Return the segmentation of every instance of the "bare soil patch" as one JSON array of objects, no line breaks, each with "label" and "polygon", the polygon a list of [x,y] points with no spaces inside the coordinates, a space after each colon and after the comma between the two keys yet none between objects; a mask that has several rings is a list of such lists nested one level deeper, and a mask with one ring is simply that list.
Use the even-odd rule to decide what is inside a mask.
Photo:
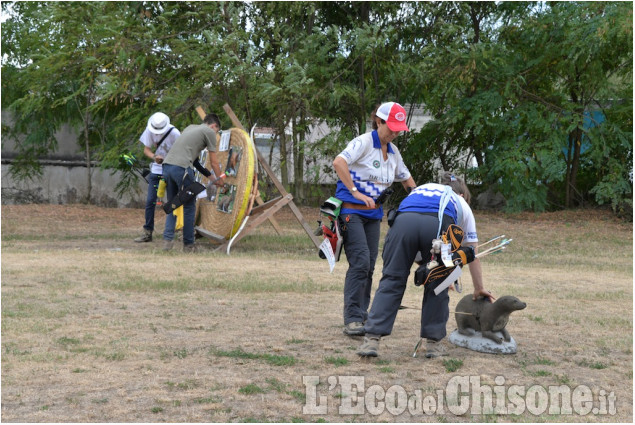
[{"label": "bare soil patch", "polygon": [[[136,245],[132,240],[142,228],[142,209],[112,209],[78,205],[2,205],[2,422],[349,422],[633,422],[633,288],[632,226],[599,209],[556,213],[509,215],[476,212],[481,240],[503,233],[515,240],[507,251],[483,260],[485,284],[498,295],[515,295],[529,304],[526,310],[512,314],[508,329],[518,344],[518,354],[505,356],[477,353],[445,343],[451,355],[443,360],[411,357],[418,338],[421,290],[410,283],[392,335],[381,340],[379,359],[363,360],[354,353],[362,340],[342,334],[342,289],[346,267],[344,256],[332,274],[287,207],[274,216],[286,231],[280,236],[266,223],[234,247],[230,256],[217,252],[208,240],[198,240],[204,250],[196,254],[160,251],[163,214],[159,212],[154,242]],[[597,412],[563,414],[551,409],[537,415],[526,409],[520,413],[454,414],[449,406],[430,414],[381,410],[376,416],[366,408],[359,414],[340,414],[340,407],[359,402],[374,384],[385,390],[397,385],[409,395],[438,396],[453,378],[477,378],[481,385],[508,391],[512,385],[539,393],[538,387],[590,388]],[[319,378],[316,394],[324,397],[325,413],[305,414],[302,409],[310,403],[303,377]],[[363,377],[366,388],[355,393],[339,386],[345,376]],[[301,208],[311,227],[320,216],[316,208]],[[611,395],[616,411],[605,413],[600,403]],[[466,294],[472,285],[468,271],[462,279]],[[375,289],[381,276],[381,258],[375,270]],[[452,293],[450,311],[463,295]],[[451,316],[447,330],[452,333],[456,323]]]}]

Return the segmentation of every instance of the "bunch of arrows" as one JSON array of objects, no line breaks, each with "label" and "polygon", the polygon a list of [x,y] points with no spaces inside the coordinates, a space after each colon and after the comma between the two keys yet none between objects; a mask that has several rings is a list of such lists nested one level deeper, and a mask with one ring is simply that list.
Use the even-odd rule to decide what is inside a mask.
[{"label": "bunch of arrows", "polygon": [[480,251],[484,247],[493,243],[498,242],[493,246],[489,247],[483,251],[476,255],[476,258],[480,258],[490,254],[496,253],[501,251],[505,249],[513,239],[506,239],[504,235],[499,235],[485,242],[477,247]]}]

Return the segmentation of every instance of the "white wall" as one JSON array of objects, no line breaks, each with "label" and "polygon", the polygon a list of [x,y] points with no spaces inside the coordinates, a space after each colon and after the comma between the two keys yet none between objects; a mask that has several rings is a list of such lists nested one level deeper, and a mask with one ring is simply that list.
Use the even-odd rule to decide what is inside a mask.
[{"label": "white wall", "polygon": [[[88,191],[87,176],[87,168],[76,166],[72,167],[64,166],[43,166],[43,176],[33,181],[23,182],[15,181],[9,173],[9,165],[2,164],[1,170],[2,204],[12,204],[21,199],[54,204],[65,204],[81,202],[86,196]],[[132,207],[137,208],[145,206],[147,184],[140,177],[136,194],[120,197],[114,192],[120,176],[119,171],[112,175],[110,170],[93,169],[91,197],[94,204],[109,207]]]}]

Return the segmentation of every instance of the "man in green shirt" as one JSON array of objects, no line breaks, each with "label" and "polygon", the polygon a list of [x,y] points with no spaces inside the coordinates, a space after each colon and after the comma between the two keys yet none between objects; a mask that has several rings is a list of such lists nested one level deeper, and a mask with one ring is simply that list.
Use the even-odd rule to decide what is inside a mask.
[{"label": "man in green shirt", "polygon": [[[209,114],[203,119],[204,123],[199,125],[190,125],[182,132],[163,161],[163,175],[166,182],[166,194],[168,200],[172,199],[182,187],[186,187],[195,181],[193,168],[194,163],[198,158],[201,150],[207,148],[212,169],[219,178],[213,183],[220,187],[224,185],[225,177],[221,172],[216,155],[216,134],[220,129],[220,120],[216,114]],[[196,197],[183,204],[183,235],[184,251],[194,251],[194,228],[196,205]],[[173,246],[174,233],[176,218],[172,213],[167,215],[163,236],[164,242],[164,250],[170,250]]]}]

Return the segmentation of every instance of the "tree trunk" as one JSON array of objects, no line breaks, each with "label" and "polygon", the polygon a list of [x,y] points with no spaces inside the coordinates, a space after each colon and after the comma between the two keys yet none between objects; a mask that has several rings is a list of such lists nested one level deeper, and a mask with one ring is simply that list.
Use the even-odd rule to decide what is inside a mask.
[{"label": "tree trunk", "polygon": [[[367,115],[366,107],[365,84],[365,58],[363,54],[360,54],[359,61],[358,75],[359,81],[360,109],[360,113],[358,123],[359,134],[366,132],[366,113]],[[360,14],[359,18],[362,23],[369,23],[369,18],[370,6],[368,2],[360,2]]]},{"label": "tree trunk", "polygon": [[304,132],[305,119],[305,115],[303,111],[300,111],[299,124],[294,118],[293,132],[294,154],[294,180],[295,192],[294,196],[302,203],[306,199],[306,195],[304,179],[304,160],[305,162],[304,146],[305,130]]},{"label": "tree trunk", "polygon": [[566,208],[572,208],[575,204],[575,194],[577,191],[577,175],[579,168],[581,144],[582,138],[583,116],[584,112],[583,101],[584,97],[579,89],[580,85],[579,80],[579,74],[576,72],[576,78],[570,91],[571,101],[575,104],[579,105],[575,110],[575,114],[579,119],[577,127],[569,134],[569,149],[567,157],[567,166],[565,198],[565,204]]},{"label": "tree trunk", "polygon": [[358,76],[359,80],[360,109],[360,112],[358,120],[358,128],[359,134],[365,133],[366,111],[365,87],[364,80],[364,57],[360,55],[359,62],[359,72]]},{"label": "tree trunk", "polygon": [[90,140],[89,141],[91,119],[89,107],[92,102],[94,89],[92,82],[88,89],[83,121],[84,127],[85,151],[87,174],[87,193],[84,201],[87,205],[91,203],[92,186],[92,172],[91,163]]},{"label": "tree trunk", "polygon": [[[306,188],[304,178],[305,147],[306,125],[306,105],[303,101],[294,107],[293,118],[293,141],[294,175],[294,197],[302,204],[306,199]],[[307,15],[305,21],[305,30],[308,37],[312,34],[316,12],[314,6],[310,6],[306,11]]]},{"label": "tree trunk", "polygon": [[287,143],[285,129],[286,125],[285,125],[284,121],[279,121],[277,130],[280,143],[280,162],[281,182],[284,187],[288,188],[289,184],[288,171],[288,160]]},{"label": "tree trunk", "polygon": [[[573,149],[570,167],[570,172],[567,183],[567,192],[566,207],[569,208],[577,205],[575,198],[577,191],[577,174],[579,169],[582,135],[582,131],[580,127],[578,127],[570,134],[570,148]],[[578,124],[582,127],[582,122]]]},{"label": "tree trunk", "polygon": [[482,151],[478,150],[474,150],[473,153],[477,163],[477,165],[479,168],[483,166],[484,164],[484,155]]},{"label": "tree trunk", "polygon": [[[88,123],[89,122],[85,121],[84,129],[85,145],[86,162],[87,172],[87,191],[85,199],[86,204],[91,204],[92,180],[91,159],[89,139],[89,134]],[[86,120],[88,120],[88,111],[86,114]]]},{"label": "tree trunk", "polygon": [[301,189],[301,185],[300,181],[301,177],[299,174],[299,164],[298,160],[299,156],[299,144],[297,128],[297,121],[296,114],[294,114],[294,118],[292,120],[292,139],[293,161],[293,192],[294,198],[298,199],[300,197]]},{"label": "tree trunk", "polygon": [[571,174],[572,155],[574,142],[573,135],[571,132],[568,136],[568,149],[565,158],[566,167],[565,178],[565,200],[564,198],[565,207],[568,208],[571,206],[569,204],[571,188],[570,184]]}]

